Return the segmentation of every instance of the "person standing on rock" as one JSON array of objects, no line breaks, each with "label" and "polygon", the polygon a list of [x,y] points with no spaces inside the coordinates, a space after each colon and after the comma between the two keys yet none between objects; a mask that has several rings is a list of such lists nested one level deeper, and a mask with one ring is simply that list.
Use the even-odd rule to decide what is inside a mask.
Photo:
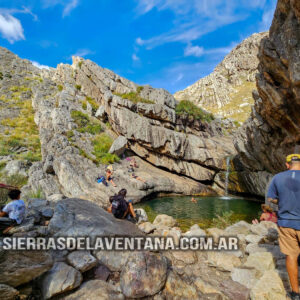
[{"label": "person standing on rock", "polygon": [[269,187],[267,197],[269,201],[278,205],[279,244],[281,252],[286,255],[286,266],[292,290],[291,299],[300,299],[298,277],[298,262],[297,260],[300,253],[300,154],[292,154],[286,157],[286,166],[288,170],[280,173],[274,176]]}]

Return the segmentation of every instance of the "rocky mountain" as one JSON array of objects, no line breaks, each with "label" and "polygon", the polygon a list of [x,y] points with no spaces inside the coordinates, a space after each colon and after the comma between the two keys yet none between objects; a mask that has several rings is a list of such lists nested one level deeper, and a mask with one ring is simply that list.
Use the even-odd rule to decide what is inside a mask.
[{"label": "rocky mountain", "polygon": [[251,116],[243,126],[235,140],[235,144],[238,154],[235,160],[235,168],[240,171],[240,177],[249,191],[259,192],[263,195],[269,178],[274,174],[285,169],[285,157],[289,154],[300,151],[300,68],[299,60],[300,46],[300,1],[279,0],[277,6],[269,36],[262,40],[259,53],[259,72],[257,76],[257,86],[258,92],[254,93],[255,104],[252,110]]},{"label": "rocky mountain", "polygon": [[248,118],[253,104],[252,91],[256,87],[255,78],[259,61],[257,57],[261,40],[269,34],[266,32],[254,34],[235,47],[214,70],[211,74],[205,77],[183,90],[175,93],[174,96],[177,100],[189,100],[211,112],[217,114],[242,122]]},{"label": "rocky mountain", "polygon": [[[56,69],[40,70],[5,49],[0,48],[2,69],[4,76],[0,81],[1,103],[3,107],[2,134],[5,147],[1,154],[2,172],[4,182],[7,175],[29,175],[28,185],[22,191],[43,192],[48,199],[58,199],[64,197],[79,197],[107,204],[108,196],[116,192],[118,188],[127,187],[130,197],[137,201],[148,195],[160,193],[191,194],[215,194],[211,186],[217,173],[225,169],[225,157],[235,154],[231,136],[224,135],[234,128],[234,124],[216,119],[201,110],[196,109],[197,115],[188,114],[182,106],[179,112],[174,97],[162,89],[154,89],[149,86],[141,87],[88,60],[74,56],[72,65],[59,64]],[[105,174],[105,167],[113,163],[115,180],[118,187],[107,187],[96,182],[97,176]],[[139,165],[137,173],[146,183],[133,179],[128,171],[130,157],[136,154]]]}]

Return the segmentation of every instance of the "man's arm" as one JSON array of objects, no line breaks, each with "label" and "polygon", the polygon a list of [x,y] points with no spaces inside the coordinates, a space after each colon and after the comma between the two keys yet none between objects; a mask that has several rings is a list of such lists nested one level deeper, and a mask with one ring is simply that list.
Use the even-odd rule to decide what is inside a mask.
[{"label": "man's arm", "polygon": [[6,217],[7,215],[7,213],[3,211],[0,212],[0,217]]}]

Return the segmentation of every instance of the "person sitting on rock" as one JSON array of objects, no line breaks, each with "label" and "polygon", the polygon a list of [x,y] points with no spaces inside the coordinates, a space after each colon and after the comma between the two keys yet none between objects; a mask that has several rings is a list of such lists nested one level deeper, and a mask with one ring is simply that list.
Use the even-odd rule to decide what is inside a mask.
[{"label": "person sitting on rock", "polygon": [[21,194],[21,190],[14,189],[9,191],[8,196],[12,201],[5,205],[3,209],[1,210],[0,215],[0,232],[3,234],[7,234],[11,228],[12,229],[15,226],[21,224],[25,216],[25,212],[26,210],[24,201],[20,199]]},{"label": "person sitting on rock", "polygon": [[138,168],[138,166],[136,162],[135,158],[132,158],[130,162],[129,169],[128,167],[128,172],[131,173],[131,178],[138,180],[144,183],[146,183],[146,181],[140,177],[138,176],[134,173],[135,169],[133,168]]},{"label": "person sitting on rock", "polygon": [[[277,223],[277,216],[276,214],[269,205],[263,204],[261,206],[263,212],[260,217],[260,221],[270,221],[276,223]],[[257,224],[260,222],[256,219],[252,221],[253,224]]]},{"label": "person sitting on rock", "polygon": [[110,170],[112,169],[106,169],[106,180],[107,182],[111,182],[111,183],[114,187],[118,186],[114,183],[112,175],[114,173]]},{"label": "person sitting on rock", "polygon": [[300,243],[299,245],[300,237],[300,154],[292,154],[287,156],[286,161],[286,166],[288,170],[280,173],[274,176],[270,184],[267,195],[268,202],[278,203],[278,214],[279,240],[279,244],[281,252],[286,255],[286,266],[292,291],[290,298],[293,299],[300,299],[298,280],[298,257],[300,253]]},{"label": "person sitting on rock", "polygon": [[127,190],[125,189],[121,189],[118,193],[117,195],[111,196],[109,200],[111,204],[108,209],[108,212],[112,213],[116,218],[121,219],[135,219],[136,215],[131,201],[132,200],[126,201],[125,196],[126,198]]}]

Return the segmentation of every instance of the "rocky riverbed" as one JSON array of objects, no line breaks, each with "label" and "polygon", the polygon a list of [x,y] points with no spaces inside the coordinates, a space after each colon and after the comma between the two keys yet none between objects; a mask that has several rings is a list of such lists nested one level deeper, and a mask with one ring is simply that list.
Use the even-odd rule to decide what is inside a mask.
[{"label": "rocky riverbed", "polygon": [[[166,215],[158,215],[152,223],[148,222],[145,213],[140,224],[135,225],[127,221],[118,220],[94,203],[79,199],[66,199],[52,202],[42,199],[29,199],[27,217],[21,226],[15,228],[10,232],[14,237],[87,236],[92,237],[109,235],[114,236],[172,236],[176,246],[181,236],[212,236],[215,242],[222,236],[239,236],[239,251],[166,251],[158,252],[144,251],[140,252],[100,251],[39,251],[12,251],[0,250],[0,281],[1,299],[26,299],[31,296],[35,299],[125,299],[129,298],[162,299],[286,299],[286,292],[289,288],[288,278],[284,263],[284,257],[279,251],[277,226],[269,221],[254,225],[241,221],[222,230],[217,228],[201,229],[196,223],[186,232],[182,232],[176,225],[176,220]],[[48,219],[49,225],[44,225]]]}]

